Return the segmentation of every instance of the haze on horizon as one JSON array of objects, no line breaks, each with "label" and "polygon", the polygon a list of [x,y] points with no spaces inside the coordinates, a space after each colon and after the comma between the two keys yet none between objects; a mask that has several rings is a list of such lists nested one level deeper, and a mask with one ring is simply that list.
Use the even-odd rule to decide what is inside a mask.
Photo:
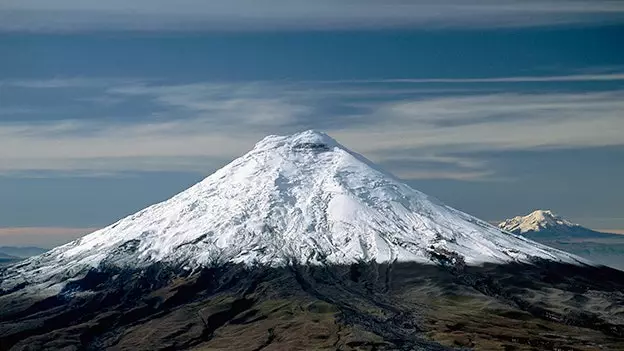
[{"label": "haze on horizon", "polygon": [[204,2],[184,0],[173,7],[164,1],[80,1],[8,0],[0,9],[0,245],[55,246],[107,224],[187,188],[249,149],[266,134],[287,134],[311,128],[321,130],[403,179],[413,187],[480,218],[494,222],[545,207],[589,228],[618,232],[624,230],[624,161],[624,50],[618,39],[624,37],[624,5],[618,1],[436,1],[346,2],[342,3],[271,0],[262,5],[246,0]]}]

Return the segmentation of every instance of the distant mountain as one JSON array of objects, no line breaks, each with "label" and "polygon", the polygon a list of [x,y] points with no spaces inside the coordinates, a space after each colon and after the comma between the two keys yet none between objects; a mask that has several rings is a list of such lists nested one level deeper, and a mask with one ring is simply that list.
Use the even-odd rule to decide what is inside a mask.
[{"label": "distant mountain", "polygon": [[2,252],[0,252],[0,259],[16,259],[20,257],[18,257],[6,254]]},{"label": "distant mountain", "polygon": [[598,232],[569,221],[563,218],[549,210],[537,210],[525,216],[518,216],[501,222],[498,226],[503,230],[526,237],[537,242],[569,252],[591,260],[597,263],[624,270],[624,235]]},{"label": "distant mountain", "polygon": [[0,252],[0,266],[3,266],[17,261],[21,259],[21,258],[14,256],[10,255]]},{"label": "distant mountain", "polygon": [[573,223],[563,218],[549,210],[537,210],[525,216],[518,216],[501,222],[498,226],[502,229],[509,232],[535,238],[551,236],[566,237],[602,237],[613,234],[599,232],[583,227],[579,224]]},{"label": "distant mountain", "polygon": [[621,313],[624,273],[502,230],[421,193],[321,132],[308,131],[289,136],[270,136],[259,142],[254,149],[173,198],[149,207],[75,241],[0,269],[0,349],[31,350],[59,349],[184,350],[439,350],[470,349],[499,350],[562,349],[624,349],[624,317]]},{"label": "distant mountain", "polygon": [[48,250],[36,247],[22,247],[4,246],[0,246],[0,266],[5,266],[11,264],[29,257],[38,255],[43,253]]},{"label": "distant mountain", "polygon": [[25,258],[42,254],[48,250],[43,248],[35,247],[30,246],[30,247],[3,246],[2,246],[0,246],[0,255],[2,254],[12,256],[18,258]]}]

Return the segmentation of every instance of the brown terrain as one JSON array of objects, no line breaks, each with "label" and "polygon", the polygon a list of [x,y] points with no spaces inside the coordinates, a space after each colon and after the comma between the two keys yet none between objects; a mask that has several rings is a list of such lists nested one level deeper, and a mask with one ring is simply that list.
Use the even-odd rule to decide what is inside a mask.
[{"label": "brown terrain", "polygon": [[624,350],[624,272],[604,267],[583,267],[540,262],[533,265],[487,265],[483,267],[406,264],[381,265],[370,263],[348,266],[320,267],[253,268],[230,266],[207,269],[191,276],[167,267],[155,266],[143,271],[94,270],[78,281],[69,283],[60,294],[44,298],[34,296],[23,289],[0,292],[0,349],[25,350],[61,349],[66,350],[313,350],[436,350],[459,349],[490,350]]}]

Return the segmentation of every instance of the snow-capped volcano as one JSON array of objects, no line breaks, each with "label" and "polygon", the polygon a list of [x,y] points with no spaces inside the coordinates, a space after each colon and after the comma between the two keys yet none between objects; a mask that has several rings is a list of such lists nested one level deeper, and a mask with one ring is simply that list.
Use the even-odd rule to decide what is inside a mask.
[{"label": "snow-capped volcano", "polygon": [[361,261],[393,262],[397,261],[438,262],[440,255],[469,264],[518,261],[530,262],[534,257],[570,263],[581,262],[577,257],[502,231],[494,226],[451,208],[414,189],[376,167],[363,157],[350,151],[325,134],[311,130],[289,136],[269,136],[261,141],[249,152],[185,191],[163,202],[156,204],[70,243],[11,267],[2,273],[0,288],[12,281],[44,282],[52,277],[72,278],[92,268],[111,266],[141,268],[156,262],[169,264],[189,270],[226,262],[249,264],[281,265],[296,262],[306,264],[346,264]]},{"label": "snow-capped volcano", "polygon": [[587,237],[611,237],[616,234],[605,233],[592,230],[567,220],[549,210],[537,210],[525,216],[517,216],[499,223],[498,227],[503,230],[533,239]]},{"label": "snow-capped volcano", "polygon": [[623,254],[624,250],[624,237],[616,234],[594,231],[579,224],[573,223],[548,210],[537,210],[525,216],[517,216],[499,223],[498,227],[513,234],[517,234],[546,245],[579,255],[590,260],[596,264],[601,264],[618,269],[624,270]]},{"label": "snow-capped volcano", "polygon": [[580,228],[580,225],[568,221],[549,210],[536,210],[525,216],[517,216],[506,220],[497,225],[502,229],[515,234],[523,234],[533,232],[538,232],[544,230],[567,230]]}]

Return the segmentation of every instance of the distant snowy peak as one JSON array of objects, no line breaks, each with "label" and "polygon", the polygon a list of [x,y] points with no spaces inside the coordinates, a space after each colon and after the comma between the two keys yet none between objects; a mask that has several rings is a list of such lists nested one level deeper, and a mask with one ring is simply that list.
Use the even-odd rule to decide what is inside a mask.
[{"label": "distant snowy peak", "polygon": [[549,210],[537,210],[525,216],[517,216],[513,218],[505,220],[498,225],[503,230],[516,234],[522,234],[547,230],[551,231],[556,230],[572,230],[580,228],[582,227],[578,224],[572,223],[562,218]]},{"label": "distant snowy peak", "polygon": [[307,131],[289,136],[270,136],[257,143],[253,150],[235,160],[197,184],[168,200],[151,206],[102,229],[39,256],[33,257],[0,273],[0,289],[7,289],[21,281],[38,282],[70,279],[92,268],[118,267],[141,268],[159,262],[192,271],[202,267],[226,263],[277,265],[294,263],[318,265],[327,264],[348,264],[363,261],[391,262],[406,261],[440,264],[479,264],[485,262],[531,262],[536,258],[572,263],[584,262],[578,257],[505,232],[485,222],[447,206],[414,189],[377,167],[362,156],[349,150],[324,133]]}]

